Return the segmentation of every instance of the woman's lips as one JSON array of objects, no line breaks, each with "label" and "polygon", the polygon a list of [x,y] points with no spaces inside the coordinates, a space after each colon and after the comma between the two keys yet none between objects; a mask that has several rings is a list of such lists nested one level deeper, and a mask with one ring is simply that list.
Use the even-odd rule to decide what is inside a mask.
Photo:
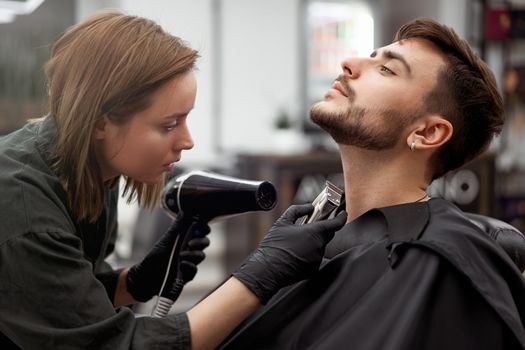
[{"label": "woman's lips", "polygon": [[163,165],[163,168],[167,171],[171,171],[175,165],[176,162],[179,162],[181,158],[180,157],[171,162]]}]

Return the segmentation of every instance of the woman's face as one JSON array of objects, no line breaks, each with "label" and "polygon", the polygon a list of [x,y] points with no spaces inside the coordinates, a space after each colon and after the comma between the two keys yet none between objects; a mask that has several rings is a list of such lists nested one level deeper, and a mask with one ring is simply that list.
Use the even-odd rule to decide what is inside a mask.
[{"label": "woman's face", "polygon": [[194,144],[186,122],[187,117],[194,105],[196,94],[196,80],[194,70],[174,79],[159,88],[152,96],[152,103],[150,107],[136,114],[128,121],[123,124],[115,124],[107,118],[97,126],[95,133],[95,153],[102,172],[104,182],[118,175],[124,175],[138,181],[148,184],[155,184],[163,178],[164,172],[170,171],[173,163],[180,160],[182,151],[191,149]]}]

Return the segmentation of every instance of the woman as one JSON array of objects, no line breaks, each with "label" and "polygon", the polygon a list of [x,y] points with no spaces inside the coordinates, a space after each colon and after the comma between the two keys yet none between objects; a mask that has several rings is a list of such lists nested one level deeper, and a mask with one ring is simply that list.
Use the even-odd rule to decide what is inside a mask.
[{"label": "woman", "polygon": [[[343,216],[305,226],[292,225],[296,218],[306,214],[312,209],[311,205],[291,207],[275,224],[258,248],[225,284],[188,312],[163,318],[135,317],[129,308],[120,306],[148,300],[159,292],[174,237],[167,232],[140,263],[127,269],[113,271],[104,259],[112,251],[116,232],[117,183],[122,176],[127,181],[124,193],[130,199],[136,197],[141,205],[151,208],[157,204],[165,173],[180,159],[182,150],[192,149],[193,142],[185,121],[194,105],[196,92],[195,65],[198,54],[179,39],[165,32],[152,21],[107,10],[95,15],[68,30],[54,45],[51,58],[46,66],[49,88],[50,113],[0,140],[0,245],[0,339],[14,348],[33,349],[187,349],[207,349],[215,347],[231,330],[282,287],[307,277],[318,268],[326,243],[345,221]],[[195,239],[184,263],[190,267],[188,280],[192,278],[207,243],[205,239]]]}]

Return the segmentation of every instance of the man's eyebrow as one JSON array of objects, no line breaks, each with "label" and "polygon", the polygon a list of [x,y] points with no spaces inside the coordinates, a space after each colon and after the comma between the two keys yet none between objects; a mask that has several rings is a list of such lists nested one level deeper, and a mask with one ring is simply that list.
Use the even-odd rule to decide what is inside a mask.
[{"label": "man's eyebrow", "polygon": [[396,52],[389,50],[385,50],[382,52],[382,56],[387,57],[385,58],[399,60],[405,67],[409,74],[411,74],[411,68],[410,66],[404,57],[400,54]]},{"label": "man's eyebrow", "polygon": [[[400,54],[396,52],[389,50],[381,50],[381,55],[386,58],[389,59],[394,59],[400,61],[404,66],[410,75],[411,73],[411,68],[410,66],[404,57]],[[377,55],[377,50],[371,54],[371,57],[376,57]]]}]

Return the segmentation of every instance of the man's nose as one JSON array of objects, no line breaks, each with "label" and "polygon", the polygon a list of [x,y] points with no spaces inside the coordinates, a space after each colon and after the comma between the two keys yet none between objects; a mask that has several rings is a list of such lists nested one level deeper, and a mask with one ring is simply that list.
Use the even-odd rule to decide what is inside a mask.
[{"label": "man's nose", "polygon": [[358,78],[361,73],[364,59],[360,58],[354,57],[350,57],[345,59],[341,62],[341,67],[345,76],[349,78],[354,79]]}]

